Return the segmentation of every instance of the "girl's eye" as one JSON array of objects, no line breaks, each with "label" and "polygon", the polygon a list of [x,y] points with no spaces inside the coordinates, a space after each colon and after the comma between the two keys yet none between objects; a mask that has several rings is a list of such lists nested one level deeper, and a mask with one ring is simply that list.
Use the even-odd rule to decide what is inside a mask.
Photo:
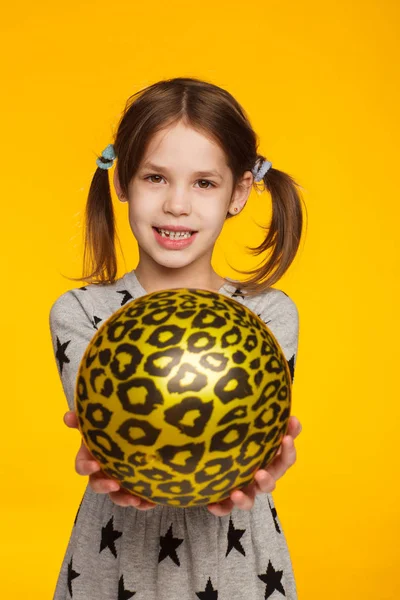
[{"label": "girl's eye", "polygon": [[[197,180],[200,182],[208,184],[208,186],[215,187],[215,184],[207,180]],[[155,175],[150,175],[146,177],[145,176],[145,180],[149,180],[152,178],[162,178],[162,176],[154,174]],[[210,189],[210,187],[203,187],[199,189]],[[158,180],[157,182],[154,183],[158,183]]]},{"label": "girl's eye", "polygon": [[158,175],[150,175],[144,178],[147,179],[145,180],[157,177],[162,177]]}]

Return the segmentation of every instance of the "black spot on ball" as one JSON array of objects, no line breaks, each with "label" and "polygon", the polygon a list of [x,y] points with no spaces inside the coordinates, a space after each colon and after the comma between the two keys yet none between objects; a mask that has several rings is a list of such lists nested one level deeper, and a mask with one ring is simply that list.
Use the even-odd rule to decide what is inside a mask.
[{"label": "black spot on ball", "polygon": [[214,347],[216,341],[216,337],[205,331],[192,333],[187,341],[187,348],[189,352],[196,353],[207,351]]},{"label": "black spot on ball", "polygon": [[[114,376],[115,377],[120,380],[125,380],[134,375],[143,357],[143,355],[135,345],[128,343],[122,343],[117,347],[110,365],[110,369]],[[126,355],[130,357],[130,361],[126,365],[125,360],[121,361],[120,360],[120,354],[125,359]]]},{"label": "black spot on ball", "polygon": [[146,343],[161,349],[170,346],[174,346],[180,344],[186,330],[183,328],[173,324],[159,326],[155,331],[154,330],[146,340]]},{"label": "black spot on ball", "polygon": [[[208,381],[207,377],[202,373],[198,372],[193,366],[187,363],[183,363],[180,367],[176,375],[169,380],[167,384],[167,388],[170,393],[181,393],[189,391],[197,392],[204,388],[207,385]],[[192,381],[187,383],[183,383],[188,373],[193,374]]]},{"label": "black spot on ball", "polygon": [[106,428],[109,424],[113,413],[106,407],[99,403],[89,403],[86,408],[85,417],[93,427],[102,429]]},{"label": "black spot on ball", "polygon": [[[118,435],[133,445],[142,445],[151,446],[155,444],[161,432],[161,430],[154,427],[147,421],[143,421],[135,418],[129,418],[122,423],[117,430]],[[143,431],[143,435],[135,436],[131,436],[131,429],[138,429]]]},{"label": "black spot on ball", "polygon": [[123,340],[127,335],[130,330],[133,329],[137,322],[136,319],[129,319],[125,321],[117,320],[110,324],[107,331],[107,337],[110,342],[119,342]]},{"label": "black spot on ball", "polygon": [[106,456],[115,458],[121,460],[124,458],[124,454],[122,450],[118,445],[111,437],[107,432],[100,430],[87,430],[87,436],[95,445],[99,447]]},{"label": "black spot on ball", "polygon": [[[165,377],[168,376],[173,368],[180,363],[184,350],[178,347],[175,347],[152,353],[148,356],[144,365],[144,370],[151,376]],[[156,365],[158,360],[162,366]]]},{"label": "black spot on ball", "polygon": [[[247,435],[249,428],[249,423],[243,422],[245,423],[235,423],[230,425],[223,430],[219,431],[212,436],[210,444],[210,451],[225,452],[229,451],[238,446],[243,442]],[[232,432],[236,432],[236,439],[229,442],[225,440]]]},{"label": "black spot on ball", "polygon": [[78,378],[77,389],[77,394],[78,398],[80,401],[84,401],[88,400],[87,386],[84,378],[81,374]]},{"label": "black spot on ball", "polygon": [[[164,401],[162,394],[156,386],[153,380],[148,378],[136,377],[124,382],[118,384],[117,395],[124,409],[128,412],[143,415],[149,415],[158,405],[162,405]],[[144,388],[146,392],[144,402],[135,402],[130,399],[130,392],[134,398],[139,396],[134,390]]]},{"label": "black spot on ball", "polygon": [[[185,474],[193,473],[197,468],[198,464],[202,458],[205,450],[205,445],[203,441],[197,444],[191,443],[180,446],[166,445],[160,448],[158,452],[164,464],[165,464],[177,472]],[[185,463],[183,466],[180,461],[178,462],[174,462],[175,457],[181,453]],[[188,451],[190,454],[189,458],[187,455]]]},{"label": "black spot on ball", "polygon": [[[214,392],[221,401],[225,404],[237,399],[242,399],[247,397],[253,393],[253,390],[249,382],[249,373],[241,367],[233,367],[223,376],[218,380],[214,387]],[[236,387],[232,389],[232,382],[236,381]]]},{"label": "black spot on ball", "polygon": [[[199,397],[187,397],[180,402],[172,406],[164,411],[164,417],[166,422],[173,426],[186,435],[193,437],[198,437],[202,435],[212,414],[213,408],[213,401],[203,402]],[[198,414],[192,425],[183,424],[183,422],[187,414],[193,411]]]}]

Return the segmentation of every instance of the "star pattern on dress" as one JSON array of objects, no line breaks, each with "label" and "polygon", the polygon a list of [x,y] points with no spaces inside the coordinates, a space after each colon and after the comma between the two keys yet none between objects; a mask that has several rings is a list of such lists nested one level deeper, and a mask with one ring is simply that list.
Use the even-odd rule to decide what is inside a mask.
[{"label": "star pattern on dress", "polygon": [[240,288],[237,288],[231,296],[233,298],[238,297],[242,297],[244,299],[245,296]]},{"label": "star pattern on dress", "polygon": [[63,369],[63,365],[69,363],[70,359],[66,356],[65,351],[69,344],[70,344],[71,340],[69,340],[66,342],[62,344],[57,335],[56,340],[57,346],[56,353],[55,355],[59,365],[60,374],[62,374]]},{"label": "star pattern on dress", "polygon": [[125,589],[123,575],[121,575],[118,585],[118,596],[117,600],[128,600],[136,594],[136,592]]},{"label": "star pattern on dress", "polygon": [[281,529],[280,529],[277,517],[277,512],[275,507],[272,507],[270,501],[268,497],[268,503],[274,520],[275,528],[278,533],[281,533]]},{"label": "star pattern on dress", "polygon": [[98,329],[97,325],[102,321],[102,319],[94,315],[93,318],[93,319],[92,323],[94,328],[97,329]]},{"label": "star pattern on dress", "polygon": [[69,563],[68,564],[68,589],[71,597],[71,599],[73,595],[72,588],[72,581],[76,578],[80,576],[80,573],[74,571],[72,564],[73,560],[72,556],[71,559]]},{"label": "star pattern on dress", "polygon": [[102,531],[100,548],[100,552],[108,547],[114,556],[117,557],[117,554],[114,541],[119,538],[123,533],[114,529],[113,522],[113,517],[111,517],[106,526],[102,527]]},{"label": "star pattern on dress", "polygon": [[286,596],[285,591],[281,583],[281,579],[284,571],[275,571],[275,570],[270,560],[269,561],[266,573],[258,576],[261,581],[266,584],[265,597],[264,595],[265,600],[273,594],[275,590],[280,592],[284,596]]},{"label": "star pattern on dress", "polygon": [[176,565],[180,566],[180,562],[176,552],[176,548],[178,548],[184,540],[183,539],[175,538],[173,537],[172,528],[172,522],[167,533],[165,536],[160,536],[160,549],[158,562],[160,563],[164,559],[169,556],[173,561]]},{"label": "star pattern on dress", "polygon": [[293,355],[289,361],[288,362],[289,369],[291,376],[292,383],[293,383],[294,377],[294,372],[295,358],[295,354],[293,354]]},{"label": "star pattern on dress", "polygon": [[120,290],[122,291],[117,291],[118,294],[123,294],[123,297],[121,302],[121,306],[122,306],[128,302],[129,300],[133,299],[133,297],[128,290]]},{"label": "star pattern on dress", "polygon": [[83,498],[82,499],[78,508],[75,518],[74,523],[74,527],[76,524],[77,520],[81,506],[82,506]]},{"label": "star pattern on dress", "polygon": [[227,556],[233,548],[234,548],[244,556],[245,556],[245,552],[240,540],[246,530],[244,529],[235,529],[232,519],[230,516],[229,524],[228,533],[227,531],[228,545],[226,556]]},{"label": "star pattern on dress", "polygon": [[[268,325],[270,323],[271,319],[267,321],[264,321],[265,325]],[[263,320],[261,316],[261,314],[257,314],[258,317],[262,320]]]},{"label": "star pattern on dress", "polygon": [[218,600],[218,591],[214,589],[210,578],[209,577],[205,590],[202,592],[196,592],[196,594],[199,600]]}]

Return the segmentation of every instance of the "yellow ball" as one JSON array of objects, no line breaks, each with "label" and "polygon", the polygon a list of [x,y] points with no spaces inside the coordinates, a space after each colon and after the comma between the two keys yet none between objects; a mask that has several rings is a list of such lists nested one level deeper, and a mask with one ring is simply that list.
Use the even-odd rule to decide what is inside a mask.
[{"label": "yellow ball", "polygon": [[275,337],[262,320],[244,305],[221,294],[201,289],[177,288],[150,293],[125,305],[104,322],[87,347],[78,372],[75,397],[75,408],[84,442],[104,471],[127,491],[156,503],[180,507],[199,506],[223,500],[233,491],[251,483],[257,470],[268,465],[276,453],[287,430],[291,404],[291,378],[288,363]]}]

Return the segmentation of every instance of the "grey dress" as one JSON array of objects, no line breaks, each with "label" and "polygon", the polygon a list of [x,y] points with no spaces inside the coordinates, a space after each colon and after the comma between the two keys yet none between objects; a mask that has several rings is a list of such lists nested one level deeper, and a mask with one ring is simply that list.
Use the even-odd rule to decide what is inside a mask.
[{"label": "grey dress", "polygon": [[[138,600],[256,600],[285,598],[291,600],[297,599],[295,579],[286,540],[271,494],[258,494],[253,507],[249,512],[236,508],[228,515],[216,518],[205,506],[181,508],[161,505],[143,512],[133,507],[121,507],[113,503],[108,494],[97,494],[87,485],[77,512],[58,578],[53,600],[127,600],[133,597]],[[135,272],[131,271],[111,285],[89,285],[64,292],[52,305],[50,313],[51,336],[58,369],[69,408],[74,411],[74,393],[76,376],[83,353],[98,327],[123,305],[147,293],[137,281]],[[218,291],[246,305],[266,323],[277,339],[287,359],[293,381],[298,342],[299,319],[296,305],[284,291],[272,288],[252,298],[246,298],[240,293],[239,282],[230,281]]]}]

